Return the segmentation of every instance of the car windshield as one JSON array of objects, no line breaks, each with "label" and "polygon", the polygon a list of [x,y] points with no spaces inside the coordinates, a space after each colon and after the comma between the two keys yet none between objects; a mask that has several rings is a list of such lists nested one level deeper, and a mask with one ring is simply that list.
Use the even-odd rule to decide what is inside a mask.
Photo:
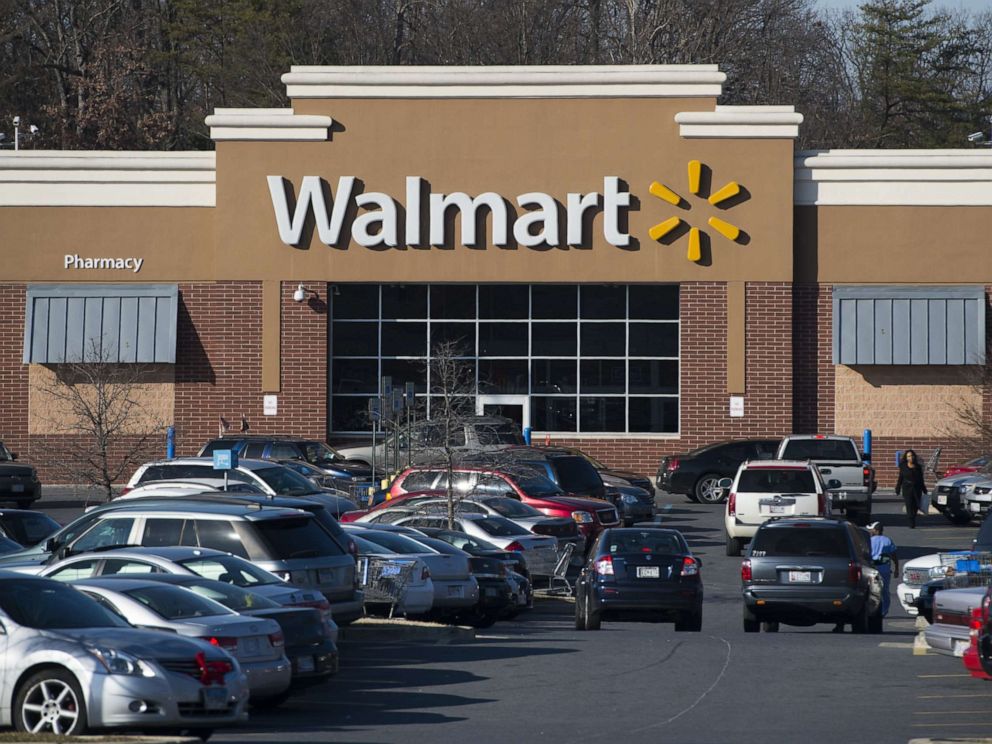
[{"label": "car windshield", "polygon": [[237,556],[220,556],[218,557],[198,557],[177,561],[177,563],[196,574],[205,578],[224,582],[240,587],[247,587],[278,584],[282,583],[278,577]]},{"label": "car windshield", "polygon": [[307,442],[300,445],[304,452],[305,459],[309,462],[319,465],[323,463],[338,462],[344,459],[337,451],[325,444],[320,442]]},{"label": "car windshield", "polygon": [[496,516],[490,516],[480,519],[472,520],[472,524],[476,525],[487,534],[496,537],[509,537],[530,535],[530,532],[505,518]]},{"label": "car windshield", "polygon": [[278,559],[287,559],[342,555],[342,548],[315,519],[303,517],[283,518],[262,520],[255,523],[259,536],[271,551],[271,557]]},{"label": "car windshield", "polygon": [[318,490],[310,480],[288,468],[283,466],[272,466],[274,467],[260,468],[251,472],[266,483],[278,496],[295,496],[312,493]]},{"label": "car windshield", "polygon": [[509,518],[537,517],[544,516],[538,510],[528,505],[511,498],[492,498],[482,501],[485,505],[497,512],[498,515]]},{"label": "car windshield", "polygon": [[359,555],[388,554],[395,554],[395,552],[386,547],[365,539],[353,533],[351,537],[356,544]]},{"label": "car windshield", "polygon": [[177,586],[162,585],[142,587],[123,591],[123,593],[144,605],[164,619],[172,621],[194,618],[236,614],[223,605]]},{"label": "car windshield", "polygon": [[738,493],[816,493],[813,473],[807,469],[794,469],[750,468],[742,471],[736,489]]},{"label": "car windshield", "polygon": [[280,605],[258,594],[230,584],[212,581],[183,583],[181,586],[201,596],[219,603],[236,612],[260,609],[269,609],[278,608]]},{"label": "car windshield", "polygon": [[22,550],[23,546],[19,543],[13,540],[3,536],[0,536],[0,555],[16,552]]},{"label": "car windshield", "polygon": [[404,554],[421,554],[438,552],[433,549],[405,535],[393,532],[379,531],[375,531],[369,530],[367,535],[363,533],[363,537],[374,543],[388,548],[394,552]]},{"label": "car windshield", "polygon": [[966,466],[979,468],[985,466],[989,464],[991,459],[989,455],[984,455],[968,461],[963,464]]},{"label": "car windshield", "polygon": [[840,439],[791,439],[786,444],[780,459],[797,460],[804,460],[809,459],[821,461],[849,461],[860,462],[861,459],[856,449],[851,441]]},{"label": "car windshield", "polygon": [[530,474],[515,477],[515,481],[518,487],[528,496],[539,498],[545,498],[565,495],[563,490],[559,486],[549,479],[538,475]]},{"label": "car windshield", "polygon": [[623,529],[619,530],[611,530],[604,540],[604,547],[610,554],[651,554],[676,555],[685,552],[685,548],[677,535],[659,530],[642,530]]},{"label": "car windshield", "polygon": [[777,527],[759,530],[753,539],[750,553],[752,557],[804,556],[822,556],[847,557],[850,553],[847,540],[843,530],[833,527],[829,528],[811,527]]},{"label": "car windshield", "polygon": [[24,627],[46,630],[117,627],[130,627],[123,619],[104,608],[96,601],[67,585],[55,581],[31,579],[5,579],[0,582],[0,608],[16,623]]},{"label": "car windshield", "polygon": [[0,461],[12,461],[13,459],[12,455],[2,442],[0,444]]}]

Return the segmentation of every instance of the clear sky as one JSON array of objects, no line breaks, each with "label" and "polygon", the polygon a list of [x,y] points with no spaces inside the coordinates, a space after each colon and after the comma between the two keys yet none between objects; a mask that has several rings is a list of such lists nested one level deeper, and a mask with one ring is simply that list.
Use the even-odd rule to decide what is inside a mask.
[{"label": "clear sky", "polygon": [[[956,9],[960,8],[977,12],[992,9],[992,0],[934,0],[934,6],[951,8]],[[818,5],[825,9],[855,9],[865,0],[817,0]]]}]

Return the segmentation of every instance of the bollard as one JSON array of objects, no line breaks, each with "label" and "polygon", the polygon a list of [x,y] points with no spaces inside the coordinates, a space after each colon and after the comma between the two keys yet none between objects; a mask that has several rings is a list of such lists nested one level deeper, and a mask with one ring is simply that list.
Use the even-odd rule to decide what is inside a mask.
[{"label": "bollard", "polygon": [[523,432],[523,438],[526,445],[530,446],[532,439],[532,428],[528,426],[529,427],[524,427]]},{"label": "bollard", "polygon": [[175,459],[175,426],[168,426],[166,434],[166,459]]}]

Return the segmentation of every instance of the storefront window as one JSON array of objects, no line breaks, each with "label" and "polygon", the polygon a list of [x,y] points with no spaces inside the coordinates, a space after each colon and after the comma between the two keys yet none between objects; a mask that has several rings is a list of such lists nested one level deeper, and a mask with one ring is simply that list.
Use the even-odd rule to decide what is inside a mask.
[{"label": "storefront window", "polygon": [[[368,398],[376,393],[382,376],[389,376],[397,389],[413,381],[420,405],[428,411],[441,403],[427,376],[431,350],[439,343],[454,342],[469,366],[477,395],[529,396],[530,427],[539,432],[676,434],[679,430],[679,293],[677,285],[341,285],[331,297],[331,429],[336,433],[369,431]],[[474,399],[464,399],[467,410],[474,410]]]}]

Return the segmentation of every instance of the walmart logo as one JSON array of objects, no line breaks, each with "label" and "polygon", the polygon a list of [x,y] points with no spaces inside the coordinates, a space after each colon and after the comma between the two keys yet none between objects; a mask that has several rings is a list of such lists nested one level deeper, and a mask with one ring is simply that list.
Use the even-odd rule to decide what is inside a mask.
[{"label": "walmart logo", "polygon": [[[731,181],[708,196],[707,201],[714,206],[726,205],[722,208],[729,208],[736,204],[727,204],[743,192],[738,182]],[[677,193],[656,181],[649,186],[649,192],[656,197],[674,206],[690,209],[691,205]],[[740,228],[729,222],[716,217],[710,217],[707,224],[730,241],[738,242],[743,233]],[[687,257],[689,261],[698,262],[702,261],[702,234],[700,228],[689,225]],[[703,167],[700,161],[693,160],[688,163],[688,182],[690,194],[701,197]],[[674,216],[651,227],[649,233],[651,239],[658,241],[681,226],[683,221],[680,217]]]}]

